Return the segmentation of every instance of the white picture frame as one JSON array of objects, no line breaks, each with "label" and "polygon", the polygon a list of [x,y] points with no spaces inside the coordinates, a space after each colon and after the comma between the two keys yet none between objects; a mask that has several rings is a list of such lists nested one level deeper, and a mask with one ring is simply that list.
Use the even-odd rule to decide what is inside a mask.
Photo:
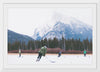
[{"label": "white picture frame", "polygon": [[[1,56],[0,59],[1,59],[0,62],[0,68],[1,72],[6,71],[6,72],[11,71],[9,72],[14,71],[12,72],[16,71],[14,72],[21,71],[19,72],[24,71],[39,71],[37,72],[44,71],[61,71],[76,72],[74,71],[80,72],[81,70],[81,72],[85,71],[85,72],[89,71],[94,72],[99,72],[100,70],[99,66],[100,67],[99,59],[100,61],[99,56],[99,43],[98,39],[99,40],[98,36],[95,35],[94,39],[95,38],[94,42],[98,44],[95,44],[96,49],[97,48],[95,52],[96,53],[95,55],[96,61],[93,62],[96,63],[95,68],[92,66],[91,68],[88,66],[87,66],[84,68],[80,66],[80,67],[76,65],[76,68],[75,66],[71,68],[71,66],[68,67],[64,66],[61,67],[60,65],[60,67],[56,65],[54,67],[49,65],[45,66],[39,65],[41,66],[34,67],[28,66],[30,67],[21,67],[21,66],[19,67],[15,65],[11,66],[7,66],[6,63],[7,58],[6,60],[5,56],[6,52],[7,54],[6,49],[7,44],[6,46],[5,44],[7,40],[6,37],[7,36],[6,33],[7,35],[5,28],[6,30],[7,26],[5,23],[8,23],[4,21],[6,18],[5,13],[6,15],[5,6],[3,5],[7,4],[5,5],[9,4],[7,5],[11,4],[9,5],[14,4],[12,5],[17,4],[25,4],[25,6],[28,4],[81,4],[79,5],[84,4],[95,4],[96,6],[96,21],[95,19],[96,23],[96,28],[99,29],[99,25],[100,21],[99,20],[100,16],[99,15],[100,5],[99,0],[93,0],[85,1],[87,0],[81,1],[76,1],[72,0],[70,1],[58,0],[60,1],[54,0],[48,1],[42,0],[44,1],[36,0],[32,1],[30,0],[26,0],[24,1],[20,0],[16,1],[8,0],[10,1],[2,0],[0,6],[1,11],[0,15],[1,15],[0,19],[1,23],[0,26],[1,24],[0,28],[0,32],[1,36],[0,41],[1,44],[0,48],[1,46],[0,50],[1,48],[0,52],[1,53],[0,56]],[[96,30],[95,33],[95,34],[99,35],[99,31],[98,33],[99,30],[94,29]],[[6,68],[5,66],[6,65]]]}]

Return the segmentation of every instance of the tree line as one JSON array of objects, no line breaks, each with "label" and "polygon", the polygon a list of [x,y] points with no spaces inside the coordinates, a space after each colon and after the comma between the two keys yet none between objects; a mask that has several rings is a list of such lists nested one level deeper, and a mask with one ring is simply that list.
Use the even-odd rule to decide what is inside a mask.
[{"label": "tree line", "polygon": [[27,42],[29,43],[25,43],[25,41],[17,41],[16,39],[16,41],[12,43],[8,42],[8,51],[17,50],[19,50],[20,47],[22,50],[33,50],[41,48],[44,44],[49,48],[60,48],[66,51],[69,50],[78,50],[83,51],[84,49],[90,51],[92,51],[92,39],[90,40],[88,40],[88,38],[82,41],[79,39],[81,38],[77,39],[72,39],[74,38],[70,39],[65,39],[63,36],[62,39],[58,39],[55,37],[52,39],[47,39],[47,38],[40,40],[31,40]]}]

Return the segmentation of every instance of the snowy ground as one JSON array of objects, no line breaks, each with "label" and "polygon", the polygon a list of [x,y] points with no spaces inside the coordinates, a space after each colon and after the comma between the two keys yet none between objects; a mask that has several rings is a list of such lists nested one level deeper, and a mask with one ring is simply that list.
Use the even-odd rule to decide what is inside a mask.
[{"label": "snowy ground", "polygon": [[30,55],[28,54],[22,55],[22,57],[19,57],[16,53],[15,55],[9,54],[8,55],[8,64],[91,64],[92,62],[92,55],[88,55],[85,57],[82,55],[76,55],[78,54],[74,55],[71,55],[65,54],[60,57],[57,57],[57,54],[52,55],[48,55],[47,53],[46,57],[42,57],[40,61],[38,62],[36,62],[37,54],[32,55],[31,53]]}]

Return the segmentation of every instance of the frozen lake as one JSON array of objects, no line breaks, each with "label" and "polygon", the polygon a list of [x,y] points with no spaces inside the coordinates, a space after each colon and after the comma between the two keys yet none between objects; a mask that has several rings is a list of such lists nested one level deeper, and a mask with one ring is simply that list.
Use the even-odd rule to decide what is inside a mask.
[{"label": "frozen lake", "polygon": [[56,57],[59,55],[55,54],[53,55],[47,54],[44,58],[43,56],[39,62],[36,62],[37,56],[37,54],[29,54],[31,55],[27,54],[22,54],[21,58],[20,56],[19,58],[18,54],[13,54],[15,55],[11,54],[8,54],[8,64],[91,64],[92,62],[92,57],[93,59],[92,55],[88,55],[85,57],[81,54],[82,55],[75,54],[77,55],[65,54],[60,56],[62,57]]}]

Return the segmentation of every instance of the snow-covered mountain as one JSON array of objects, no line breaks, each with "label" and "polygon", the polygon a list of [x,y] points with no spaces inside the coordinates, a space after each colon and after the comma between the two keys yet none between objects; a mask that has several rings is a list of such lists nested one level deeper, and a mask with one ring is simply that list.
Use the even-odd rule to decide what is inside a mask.
[{"label": "snow-covered mountain", "polygon": [[[61,37],[64,36],[64,38],[69,39],[73,38],[74,39],[79,39],[80,38],[82,40],[88,38],[88,39],[92,39],[92,26],[88,25],[85,23],[72,17],[67,17],[60,15],[61,16],[55,15],[55,18],[53,18],[55,22],[54,21],[55,24],[50,28],[51,27],[46,27],[46,31],[45,28],[43,29],[45,31],[42,31],[42,30],[37,32],[35,31],[33,38],[37,40],[39,40],[47,38],[47,39],[51,38],[51,39],[55,37],[59,39],[63,38]],[[40,33],[44,34],[41,36]],[[41,32],[45,32],[43,33]]]},{"label": "snow-covered mountain", "polygon": [[47,38],[52,38],[57,37],[55,38],[61,39],[63,35],[65,37],[63,38],[69,39],[73,38],[74,39],[79,39],[80,38],[82,40],[88,38],[88,39],[92,39],[92,28],[90,26],[83,24],[78,24],[78,25],[73,22],[70,24],[65,24],[61,22],[57,22],[52,29],[52,30],[47,33],[42,37],[44,39],[45,38],[49,39]]}]

